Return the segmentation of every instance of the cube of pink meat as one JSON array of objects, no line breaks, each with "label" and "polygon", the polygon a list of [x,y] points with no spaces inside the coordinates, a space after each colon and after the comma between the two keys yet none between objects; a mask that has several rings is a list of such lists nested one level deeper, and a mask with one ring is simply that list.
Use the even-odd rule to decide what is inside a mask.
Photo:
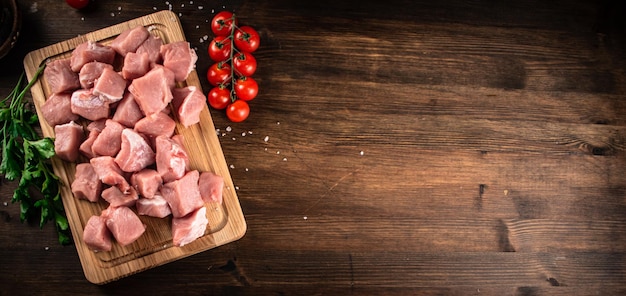
[{"label": "cube of pink meat", "polygon": [[135,52],[140,45],[149,37],[150,33],[145,27],[141,26],[137,26],[137,27],[130,29],[124,31],[115,38],[110,44],[113,49],[122,56],[126,56],[130,52]]},{"label": "cube of pink meat", "polygon": [[147,54],[151,65],[152,66],[156,64],[160,64],[162,61],[160,50],[161,45],[163,45],[163,40],[159,37],[151,34],[141,45],[137,48],[136,53],[143,53]]},{"label": "cube of pink meat", "polygon": [[163,61],[163,66],[175,73],[175,80],[179,82],[185,80],[191,71],[195,68],[195,64],[198,58],[194,50],[190,46],[189,42],[183,41],[178,41],[171,43],[162,45],[160,50]]},{"label": "cube of pink meat", "polygon": [[114,120],[108,119],[105,122],[105,126],[98,136],[95,140],[91,148],[94,154],[101,156],[115,156],[119,152],[121,148],[122,139],[121,135],[125,127]]},{"label": "cube of pink meat", "polygon": [[110,112],[109,107],[109,103],[103,100],[100,96],[93,94],[93,89],[84,90],[82,89],[73,92],[71,98],[71,109],[72,113],[76,114],[85,118],[89,120],[95,121],[101,119],[107,118]]},{"label": "cube of pink meat", "polygon": [[95,61],[84,64],[80,69],[79,76],[80,86],[85,89],[93,88],[95,82],[102,74],[104,69],[107,68],[113,70],[113,65],[96,61]]},{"label": "cube of pink meat", "polygon": [[112,119],[129,128],[133,128],[137,122],[144,117],[143,113],[137,104],[132,93],[126,92],[122,100],[118,104],[114,113]]},{"label": "cube of pink meat", "polygon": [[106,225],[115,239],[120,245],[125,246],[134,242],[145,232],[146,226],[139,218],[135,212],[128,207],[123,206],[119,207],[112,207],[110,206],[102,212],[101,216],[103,216],[106,220]]},{"label": "cube of pink meat", "polygon": [[79,147],[83,140],[84,134],[83,127],[72,121],[66,124],[57,125],[54,127],[55,135],[54,146],[55,144],[55,152],[58,157],[66,161],[70,162],[74,162],[77,160],[79,153]]},{"label": "cube of pink meat", "polygon": [[79,152],[84,156],[89,159],[98,156],[93,152],[92,148],[93,144],[97,138],[100,133],[101,132],[97,130],[93,130],[89,132],[87,139],[82,142],[79,147]]},{"label": "cube of pink meat", "polygon": [[138,53],[130,52],[125,56],[122,71],[122,76],[124,79],[131,80],[140,77],[144,75],[149,71],[151,66],[149,57],[147,53]]},{"label": "cube of pink meat", "polygon": [[189,86],[185,87],[172,89],[173,98],[172,103],[176,115],[180,123],[187,127],[197,123],[200,121],[199,115],[206,107],[206,103],[207,99],[201,91],[196,86]]},{"label": "cube of pink meat", "polygon": [[223,177],[215,174],[211,172],[205,171],[200,174],[199,181],[199,186],[200,194],[204,202],[215,202],[221,204],[223,199],[222,195],[224,186],[224,181]]},{"label": "cube of pink meat", "polygon": [[47,83],[50,88],[51,93],[56,93],[67,92],[72,91],[79,88],[80,84],[78,74],[71,69],[70,63],[70,59],[69,58],[65,59],[60,59],[52,61],[47,64],[43,74],[45,79]]},{"label": "cube of pink meat", "polygon": [[116,102],[122,99],[127,85],[127,81],[118,73],[111,68],[104,68],[101,75],[95,82],[93,90],[93,94],[100,96],[105,102],[112,103]]},{"label": "cube of pink meat", "polygon": [[63,124],[78,120],[79,116],[71,112],[71,93],[54,93],[42,104],[41,108],[41,112],[43,117],[48,124],[53,127],[59,124]]},{"label": "cube of pink meat", "polygon": [[166,200],[160,194],[156,194],[153,198],[141,198],[136,202],[137,214],[142,215],[159,218],[164,218],[171,214],[171,210]]},{"label": "cube of pink meat", "polygon": [[159,136],[155,139],[156,151],[156,167],[164,182],[170,182],[179,179],[184,176],[189,167],[189,157],[183,146],[166,136]]},{"label": "cube of pink meat", "polygon": [[162,195],[168,203],[171,209],[173,217],[177,218],[185,216],[199,208],[203,207],[204,203],[200,195],[198,185],[199,173],[196,169],[188,172],[180,179],[167,183],[162,186],[161,193]]},{"label": "cube of pink meat", "polygon": [[150,165],[155,163],[155,154],[150,146],[144,137],[131,129],[127,128],[122,131],[121,138],[121,148],[115,159],[115,161],[122,170],[126,172],[137,172],[145,168]]},{"label": "cube of pink meat", "polygon": [[74,196],[79,199],[87,200],[91,202],[96,202],[99,200],[102,190],[103,185],[95,171],[93,167],[90,163],[80,163],[76,165],[75,178],[71,185],[71,190]]},{"label": "cube of pink meat", "polygon": [[118,207],[122,206],[129,207],[135,206],[135,204],[139,197],[137,192],[132,186],[127,193],[122,192],[117,186],[112,186],[103,190],[101,195],[104,200],[108,202],[111,207]]},{"label": "cube of pink meat", "polygon": [[150,116],[162,111],[172,100],[172,96],[171,89],[175,86],[174,73],[162,66],[157,65],[142,77],[133,80],[128,89],[134,96],[137,103],[142,111],[146,116]]},{"label": "cube of pink meat", "polygon": [[174,134],[176,123],[170,116],[162,112],[159,112],[151,116],[147,116],[137,121],[134,127],[136,131],[149,136],[156,137],[162,135],[170,137]]},{"label": "cube of pink meat", "polygon": [[108,64],[113,64],[115,57],[115,51],[109,46],[103,45],[99,43],[91,41],[87,41],[78,45],[72,52],[70,59],[70,64],[72,71],[78,73],[84,65],[90,62],[96,61]]},{"label": "cube of pink meat", "polygon": [[110,251],[112,248],[112,238],[111,233],[107,227],[106,222],[106,218],[99,216],[95,215],[90,217],[83,231],[83,241],[90,250],[97,251]]},{"label": "cube of pink meat", "polygon": [[103,118],[98,120],[97,120],[89,122],[89,123],[87,126],[87,130],[90,131],[95,131],[102,132],[106,125],[106,120],[107,122],[108,118]]},{"label": "cube of pink meat", "polygon": [[126,193],[130,191],[130,185],[126,179],[123,172],[116,163],[113,157],[109,156],[99,156],[90,159],[90,163],[93,167],[100,180],[105,184],[113,186],[117,186],[122,192]]},{"label": "cube of pink meat", "polygon": [[206,207],[201,207],[185,217],[176,217],[172,219],[172,227],[173,245],[181,247],[192,242],[205,234],[208,223],[208,220],[206,216]]},{"label": "cube of pink meat", "polygon": [[156,170],[150,169],[144,169],[140,171],[133,174],[130,179],[130,183],[137,191],[142,197],[149,199],[153,198],[159,190],[163,183],[162,177]]}]

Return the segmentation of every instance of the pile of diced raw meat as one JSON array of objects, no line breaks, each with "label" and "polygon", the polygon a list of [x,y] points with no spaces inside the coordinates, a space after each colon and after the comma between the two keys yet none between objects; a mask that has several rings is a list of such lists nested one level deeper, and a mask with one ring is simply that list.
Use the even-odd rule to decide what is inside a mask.
[{"label": "pile of diced raw meat", "polygon": [[88,41],[76,47],[69,58],[52,61],[45,67],[44,76],[52,92],[41,108],[42,116],[55,130],[55,150],[58,157],[66,161],[76,163],[76,173],[71,189],[76,198],[95,203],[104,199],[109,205],[99,216],[92,216],[84,227],[83,240],[89,248],[95,251],[110,251],[114,241],[123,246],[133,243],[144,233],[146,227],[139,216],[143,215],[161,218],[171,216],[173,244],[177,246],[188,244],[204,234],[208,223],[205,203],[222,202],[223,178],[210,172],[201,172],[189,169],[189,160],[181,135],[175,135],[175,118],[185,127],[198,123],[206,98],[195,86],[177,87],[177,82],[183,82],[194,68],[197,57],[189,43],[183,41],[166,44],[142,25],[121,33],[108,45]]}]

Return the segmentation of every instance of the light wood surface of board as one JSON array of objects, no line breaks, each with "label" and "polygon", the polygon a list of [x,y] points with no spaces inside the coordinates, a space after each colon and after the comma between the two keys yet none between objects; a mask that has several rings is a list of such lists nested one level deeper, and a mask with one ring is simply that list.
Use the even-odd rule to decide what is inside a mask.
[{"label": "light wood surface of board", "polygon": [[[214,124],[206,106],[200,115],[200,123],[186,128],[177,121],[176,133],[184,136],[184,143],[190,158],[190,168],[202,171],[211,171],[224,178],[223,204],[205,203],[209,224],[204,235],[193,242],[182,247],[172,246],[171,217],[163,219],[140,216],[142,222],[146,224],[146,232],[134,243],[123,247],[115,243],[111,252],[93,252],[84,243],[82,237],[84,227],[90,216],[98,214],[107,207],[106,202],[92,203],[74,198],[69,186],[74,178],[75,164],[65,162],[57,158],[52,159],[55,173],[59,176],[63,184],[61,188],[63,202],[83,269],[86,277],[91,283],[102,284],[228,243],[241,238],[246,231],[246,224],[222,150],[216,134]],[[24,65],[29,81],[34,76],[40,64],[56,59],[69,57],[76,46],[88,40],[107,44],[123,31],[138,26],[148,27],[152,33],[160,37],[167,43],[185,40],[185,36],[177,16],[170,11],[162,11],[82,35],[75,38],[30,52],[24,59]],[[39,115],[43,136],[54,138],[54,128],[46,123],[40,111],[40,107],[51,93],[43,75],[31,89],[33,100]],[[202,89],[195,69],[180,86],[192,85]]]}]

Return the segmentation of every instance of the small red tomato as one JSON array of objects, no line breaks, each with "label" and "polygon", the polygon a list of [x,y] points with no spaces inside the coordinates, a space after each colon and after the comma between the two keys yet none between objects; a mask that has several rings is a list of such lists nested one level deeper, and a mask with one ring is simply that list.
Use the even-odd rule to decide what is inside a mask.
[{"label": "small red tomato", "polygon": [[249,116],[250,110],[248,103],[242,100],[236,100],[236,101],[228,105],[226,112],[227,117],[233,122],[241,122],[243,121]]},{"label": "small red tomato", "polygon": [[213,32],[216,36],[229,36],[231,32],[233,24],[233,19],[236,26],[237,25],[237,21],[232,12],[227,11],[223,11],[216,14],[213,18],[211,24],[211,28]]},{"label": "small red tomato", "polygon": [[249,101],[253,99],[257,96],[258,92],[258,84],[253,78],[249,77],[242,77],[237,79],[234,87],[235,95],[242,100]]},{"label": "small red tomato", "polygon": [[257,68],[257,64],[256,60],[252,54],[245,52],[238,52],[233,58],[233,66],[235,71],[241,76],[252,76],[255,72]]},{"label": "small red tomato", "polygon": [[231,51],[232,49],[230,40],[226,37],[220,36],[216,36],[210,43],[208,49],[208,53],[210,57],[213,61],[218,62],[224,61],[230,58]]},{"label": "small red tomato", "polygon": [[89,4],[89,0],[66,0],[66,3],[70,6],[76,9],[81,9],[85,7]]},{"label": "small red tomato", "polygon": [[230,83],[231,77],[231,69],[228,63],[218,62],[209,67],[207,74],[207,79],[213,86],[217,86],[221,84],[226,85]]},{"label": "small red tomato", "polygon": [[230,90],[223,86],[219,86],[212,88],[207,96],[207,99],[210,106],[218,110],[225,109],[231,102]]},{"label": "small red tomato", "polygon": [[242,26],[235,30],[234,39],[234,43],[237,48],[241,51],[247,52],[251,53],[257,50],[260,44],[260,37],[257,31],[253,28],[249,26]]}]

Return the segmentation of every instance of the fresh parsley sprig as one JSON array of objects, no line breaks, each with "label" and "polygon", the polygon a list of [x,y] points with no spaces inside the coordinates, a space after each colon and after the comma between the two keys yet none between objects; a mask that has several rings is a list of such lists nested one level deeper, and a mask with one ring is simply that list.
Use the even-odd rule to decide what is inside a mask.
[{"label": "fresh parsley sprig", "polygon": [[38,117],[31,104],[23,98],[44,70],[46,63],[42,63],[32,80],[25,85],[25,72],[20,76],[16,86],[8,96],[0,101],[0,132],[2,136],[2,159],[0,163],[0,173],[7,179],[12,181],[19,180],[18,186],[14,192],[11,202],[20,204],[20,220],[23,222],[37,219],[41,228],[49,221],[54,221],[60,244],[68,244],[72,241],[68,223],[62,203],[60,191],[60,180],[54,173],[49,159],[55,155],[53,139],[47,137],[41,138],[33,127],[38,123]]}]

